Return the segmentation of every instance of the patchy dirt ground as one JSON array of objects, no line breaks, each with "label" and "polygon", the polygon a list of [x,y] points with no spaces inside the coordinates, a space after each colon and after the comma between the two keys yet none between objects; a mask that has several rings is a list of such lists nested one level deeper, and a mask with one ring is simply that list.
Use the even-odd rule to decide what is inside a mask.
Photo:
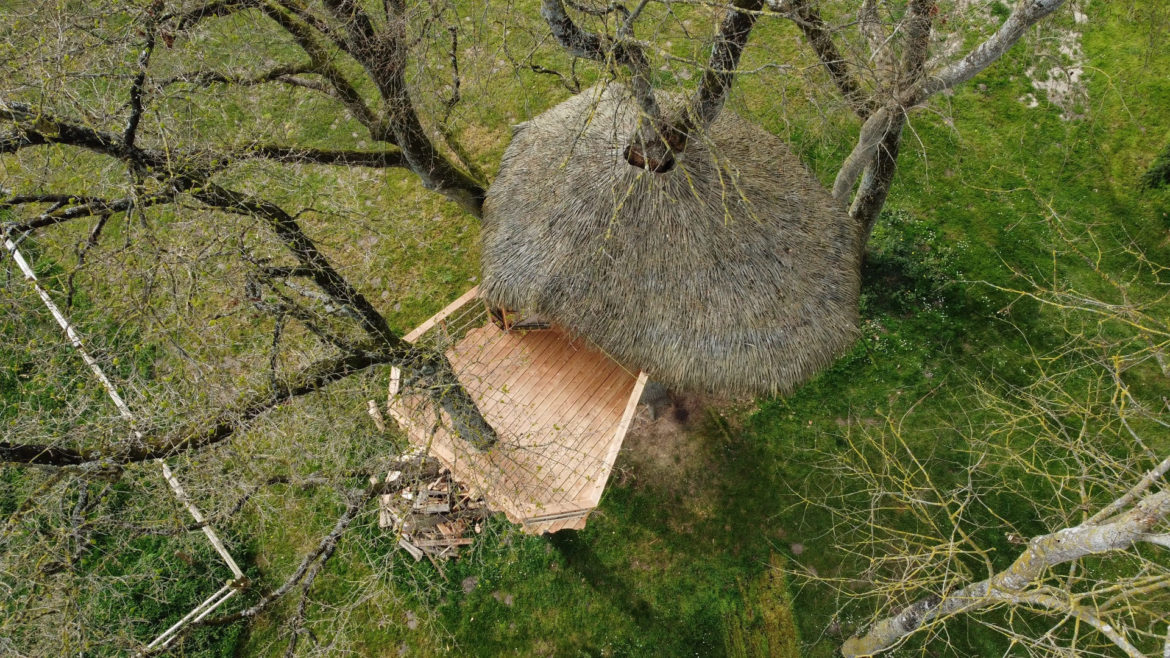
[{"label": "patchy dirt ground", "polygon": [[620,484],[678,493],[695,489],[694,478],[709,468],[709,458],[705,450],[706,437],[703,431],[709,423],[709,414],[733,415],[737,405],[726,400],[691,394],[672,395],[653,404],[640,405],[622,447],[615,474]]},{"label": "patchy dirt ground", "polygon": [[[1088,103],[1088,90],[1084,78],[1085,56],[1082,46],[1080,26],[1088,22],[1088,17],[1084,12],[1089,0],[1071,3],[1075,23],[1070,26],[1052,25],[1050,34],[1043,35],[1037,45],[1037,54],[1040,59],[1039,65],[1028,68],[1026,74],[1037,93],[1043,92],[1050,103],[1061,110],[1061,118],[1068,121],[1086,118]],[[1029,107],[1037,107],[1039,104],[1035,94],[1029,93],[1019,99]]]},{"label": "patchy dirt ground", "polygon": [[[1088,105],[1088,89],[1084,78],[1086,61],[1081,39],[1083,26],[1090,20],[1086,12],[1091,0],[1073,0],[1069,5],[1072,15],[1072,21],[1065,19],[1042,23],[1029,38],[1029,46],[1036,63],[1024,72],[1034,90],[1019,97],[1018,101],[1030,108],[1041,106],[1041,96],[1058,109],[1063,120],[1070,121],[1086,118]],[[983,32],[982,37],[987,38],[1003,21],[991,10],[992,4],[975,0],[956,0],[951,10],[951,17]],[[965,39],[968,30],[939,29],[930,67],[936,69],[958,58],[970,45]]]}]

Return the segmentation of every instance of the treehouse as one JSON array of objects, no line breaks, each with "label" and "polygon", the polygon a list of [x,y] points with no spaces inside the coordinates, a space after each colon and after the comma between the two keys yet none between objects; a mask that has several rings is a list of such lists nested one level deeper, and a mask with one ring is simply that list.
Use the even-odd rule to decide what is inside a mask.
[{"label": "treehouse", "polygon": [[[860,238],[854,222],[779,138],[724,109],[705,132],[692,136],[674,168],[659,174],[629,165],[623,153],[638,129],[639,109],[626,88],[613,82],[584,92],[516,127],[484,205],[482,240],[483,283],[409,335],[442,346],[462,383],[499,436],[497,445],[481,453],[453,435],[420,396],[398,396],[391,407],[398,420],[460,477],[531,533],[581,526],[603,490],[647,376],[671,388],[743,395],[786,393],[830,363],[857,338]],[[660,105],[677,110],[679,99],[661,95]]]},{"label": "treehouse", "polygon": [[647,376],[625,368],[583,339],[573,337],[555,325],[514,322],[511,313],[491,313],[479,299],[476,287],[405,336],[405,340],[445,352],[458,378],[498,437],[495,446],[481,452],[455,433],[428,396],[401,390],[401,374],[396,368],[392,375],[388,410],[414,443],[442,461],[456,478],[483,496],[489,505],[532,534],[582,528],[589,513],[597,505],[641,395]]}]

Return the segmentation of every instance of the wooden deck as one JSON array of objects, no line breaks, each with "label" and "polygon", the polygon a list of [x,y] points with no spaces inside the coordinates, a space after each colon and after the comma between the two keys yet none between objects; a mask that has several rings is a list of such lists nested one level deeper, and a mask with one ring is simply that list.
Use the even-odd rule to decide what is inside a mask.
[{"label": "wooden deck", "polygon": [[[533,534],[583,526],[588,513],[597,505],[639,398],[646,377],[631,373],[586,342],[571,338],[557,328],[526,332],[505,332],[489,322],[471,329],[446,352],[459,378],[499,437],[498,445],[481,453],[447,431],[448,422],[435,423],[433,404],[417,395],[393,395],[388,406],[392,415],[406,428],[413,442],[425,448],[446,464],[457,478],[481,492],[490,505]],[[427,330],[441,323],[441,318],[415,334],[407,337],[416,340]]]}]

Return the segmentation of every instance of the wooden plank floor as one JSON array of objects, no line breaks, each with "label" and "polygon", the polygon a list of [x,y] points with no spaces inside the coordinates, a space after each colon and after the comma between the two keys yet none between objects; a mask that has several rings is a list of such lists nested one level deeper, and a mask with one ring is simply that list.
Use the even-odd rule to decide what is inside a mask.
[{"label": "wooden plank floor", "polygon": [[592,509],[596,505],[616,448],[624,433],[617,431],[638,378],[585,342],[571,339],[558,329],[506,333],[490,323],[472,330],[447,353],[457,374],[499,436],[499,445],[482,454],[446,431],[447,421],[435,429],[433,405],[417,396],[398,396],[395,416],[408,419],[411,439],[445,461],[458,478],[482,492],[491,505],[505,512],[514,522]]}]

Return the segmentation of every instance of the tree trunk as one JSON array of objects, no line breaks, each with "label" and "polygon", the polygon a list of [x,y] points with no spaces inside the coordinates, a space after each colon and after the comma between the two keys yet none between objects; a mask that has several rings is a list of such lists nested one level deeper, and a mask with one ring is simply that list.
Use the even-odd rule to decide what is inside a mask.
[{"label": "tree trunk", "polygon": [[439,409],[446,411],[452,424],[452,431],[479,451],[488,450],[498,442],[498,436],[484,418],[470,395],[459,381],[451,364],[443,353],[418,356],[414,364],[402,365],[404,386],[415,390],[429,397]]},{"label": "tree trunk", "polygon": [[861,239],[862,250],[868,242],[874,226],[886,201],[895,175],[901,139],[906,120],[906,112],[898,111],[891,119],[888,127],[870,163],[866,166],[861,182],[850,209],[850,215],[856,220]]}]

